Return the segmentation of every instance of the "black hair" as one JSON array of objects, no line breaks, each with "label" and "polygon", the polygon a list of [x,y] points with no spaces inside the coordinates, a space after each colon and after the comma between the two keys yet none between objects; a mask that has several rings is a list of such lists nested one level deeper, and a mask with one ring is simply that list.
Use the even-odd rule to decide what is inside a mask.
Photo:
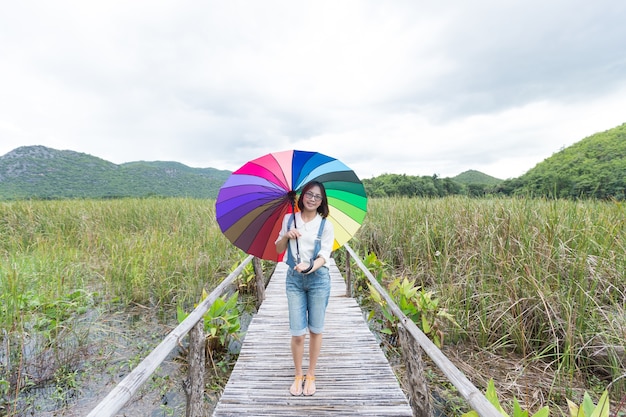
[{"label": "black hair", "polygon": [[300,198],[298,199],[297,206],[301,211],[304,209],[302,196],[312,188],[317,185],[320,189],[322,197],[321,204],[318,206],[317,211],[322,217],[326,218],[329,214],[329,209],[327,197],[325,187],[321,182],[313,180],[304,185],[300,194]]}]

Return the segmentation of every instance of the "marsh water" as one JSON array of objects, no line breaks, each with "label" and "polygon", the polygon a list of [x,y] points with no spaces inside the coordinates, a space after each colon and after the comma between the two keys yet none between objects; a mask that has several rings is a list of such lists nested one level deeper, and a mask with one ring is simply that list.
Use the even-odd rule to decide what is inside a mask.
[{"label": "marsh water", "polygon": [[[0,366],[17,370],[12,376],[11,386],[15,386],[18,380],[22,388],[17,396],[11,388],[0,402],[0,416],[85,416],[163,340],[178,324],[174,313],[169,316],[159,315],[154,310],[140,306],[120,311],[103,311],[93,310],[69,322],[53,336],[34,332],[26,332],[16,339],[5,332],[0,350]],[[153,375],[120,411],[117,415],[136,416],[179,416],[185,414],[186,400],[183,385],[187,371],[184,345],[180,345],[172,351]],[[217,401],[218,392],[208,395],[210,403]],[[20,362],[16,363],[16,349],[23,352]]]}]

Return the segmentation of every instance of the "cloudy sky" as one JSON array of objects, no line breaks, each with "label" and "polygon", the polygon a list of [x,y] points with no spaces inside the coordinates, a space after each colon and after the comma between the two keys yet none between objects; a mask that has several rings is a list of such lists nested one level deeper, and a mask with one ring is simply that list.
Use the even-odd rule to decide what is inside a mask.
[{"label": "cloudy sky", "polygon": [[502,179],[521,175],[552,154],[592,134],[626,123],[626,2],[619,0],[553,0],[549,1],[455,0],[440,2],[416,0],[227,0],[215,1],[27,0],[3,2],[0,17],[0,156],[20,146],[39,145],[87,153],[117,163],[141,160],[178,161],[190,166],[235,170],[247,161],[270,152],[295,149],[321,152],[342,160],[363,179],[386,173],[453,176],[472,168]]}]

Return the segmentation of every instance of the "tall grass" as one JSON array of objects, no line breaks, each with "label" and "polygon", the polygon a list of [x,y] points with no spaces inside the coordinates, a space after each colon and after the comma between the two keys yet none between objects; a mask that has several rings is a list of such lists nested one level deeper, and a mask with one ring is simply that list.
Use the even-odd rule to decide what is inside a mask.
[{"label": "tall grass", "polygon": [[[524,199],[475,199],[452,197],[441,199],[370,199],[367,218],[351,246],[363,254],[371,252],[403,274],[434,290],[464,330],[454,336],[492,351],[521,353],[529,362],[541,362],[556,370],[561,387],[581,372],[589,376],[599,368],[608,370],[607,381],[615,381],[613,388],[625,390],[624,366],[618,347],[623,347],[626,334],[626,219],[622,202],[528,200]],[[63,320],[102,301],[118,303],[120,307],[134,303],[157,308],[196,302],[203,288],[210,290],[225,277],[242,254],[221,233],[215,219],[213,200],[155,199],[40,201],[0,202],[0,340],[13,332],[53,331],[62,326]],[[609,353],[602,365],[592,354],[602,347]],[[0,373],[0,395],[7,384]]]},{"label": "tall grass", "polygon": [[180,199],[128,199],[104,201],[81,200],[8,202],[0,204],[0,292],[3,304],[0,316],[0,325],[6,328],[12,326],[21,315],[48,303],[66,298],[77,290],[86,290],[105,300],[116,300],[124,304],[136,303],[151,306],[196,301],[203,288],[211,289],[225,277],[239,253],[221,233],[215,219],[214,202],[206,200]]},{"label": "tall grass", "polygon": [[71,395],[78,369],[89,358],[88,354],[95,340],[89,333],[94,329],[88,323],[102,312],[121,310],[136,304],[153,308],[165,319],[175,317],[175,305],[190,306],[200,298],[203,289],[210,290],[225,278],[242,254],[222,234],[215,220],[214,202],[207,200],[155,199],[35,201],[0,203],[0,414],[7,409],[9,415],[26,415],[31,408],[44,407],[21,394],[31,387],[42,387],[49,383],[55,385],[56,401]]},{"label": "tall grass", "polygon": [[[557,370],[558,384],[564,386],[581,371],[589,376],[598,365],[604,371],[609,370],[608,381],[615,380],[614,388],[624,392],[624,378],[619,379],[626,371],[624,363],[620,363],[619,352],[623,350],[626,332],[626,217],[622,202],[532,200],[528,199],[475,199],[451,197],[442,199],[374,199],[369,201],[368,216],[353,246],[362,253],[373,251],[379,258],[396,268],[396,273],[414,277],[423,285],[433,288],[456,316],[464,331],[456,335],[485,348],[503,352],[512,351],[522,354],[530,361],[542,361]],[[593,354],[601,349],[608,353],[608,364],[599,365]]]}]

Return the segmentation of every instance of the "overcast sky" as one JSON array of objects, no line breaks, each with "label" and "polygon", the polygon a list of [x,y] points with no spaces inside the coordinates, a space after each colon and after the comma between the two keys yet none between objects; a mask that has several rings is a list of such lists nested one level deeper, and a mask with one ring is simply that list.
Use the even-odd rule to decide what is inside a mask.
[{"label": "overcast sky", "polygon": [[339,159],[365,179],[385,173],[450,177],[472,168],[502,179],[517,177],[562,148],[626,122],[626,0],[427,1],[413,0],[273,0],[171,1],[27,0],[2,2],[0,17],[0,156],[20,146],[38,145],[87,153],[118,164],[138,160],[178,161],[190,166],[233,170],[266,153],[291,149],[317,151]]}]

